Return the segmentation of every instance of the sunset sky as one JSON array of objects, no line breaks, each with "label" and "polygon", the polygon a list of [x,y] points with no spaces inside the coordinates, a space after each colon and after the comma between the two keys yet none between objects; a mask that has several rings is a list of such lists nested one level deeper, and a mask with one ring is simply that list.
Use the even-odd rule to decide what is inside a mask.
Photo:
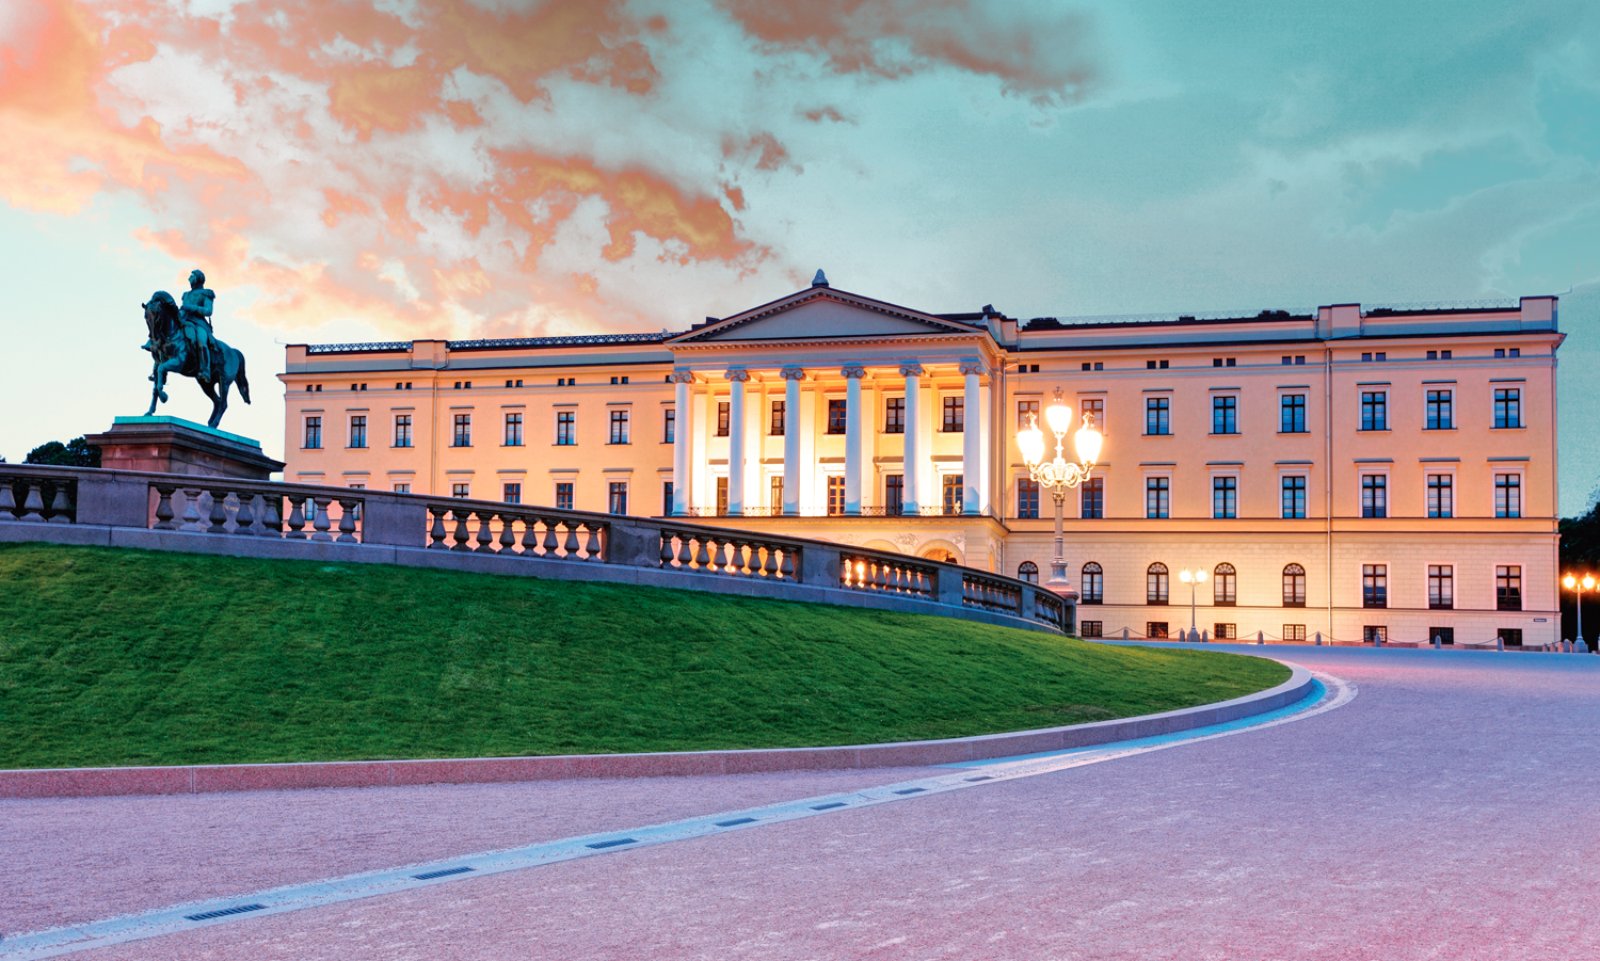
[{"label": "sunset sky", "polygon": [[[217,292],[216,333],[248,355],[257,398],[223,423],[282,450],[282,343],[675,329],[801,288],[820,265],[844,289],[939,312],[993,305],[1015,316],[1183,312],[1562,295],[1562,511],[1580,511],[1600,479],[1600,377],[1600,5],[1590,0],[1291,4],[1210,2],[1075,3],[1058,0],[811,0],[786,4],[736,0],[380,0],[366,4],[319,0],[0,0],[0,239],[5,253],[7,361],[0,387],[0,454],[17,461],[35,444],[100,430],[149,401],[140,304],[157,288],[179,293],[196,265]],[[209,404],[188,381],[161,412],[203,420]]]}]

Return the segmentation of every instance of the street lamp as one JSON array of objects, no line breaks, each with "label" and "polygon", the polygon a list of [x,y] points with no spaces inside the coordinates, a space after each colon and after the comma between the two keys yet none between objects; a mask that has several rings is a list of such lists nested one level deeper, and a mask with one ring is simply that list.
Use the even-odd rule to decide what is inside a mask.
[{"label": "street lamp", "polygon": [[1045,460],[1046,441],[1035,414],[1030,414],[1027,426],[1018,431],[1017,441],[1032,480],[1051,493],[1055,501],[1055,542],[1048,587],[1055,592],[1064,594],[1070,590],[1065,564],[1063,523],[1066,492],[1087,480],[1101,453],[1103,435],[1095,428],[1091,413],[1082,413],[1081,425],[1072,436],[1078,463],[1069,463],[1063,456],[1064,441],[1073,423],[1072,410],[1063,402],[1061,390],[1056,388],[1052,402],[1045,412],[1046,422],[1055,439],[1054,459]]},{"label": "street lamp", "polygon": [[1203,569],[1184,569],[1179,571],[1179,580],[1190,585],[1191,589],[1191,633],[1196,631],[1196,616],[1195,612],[1196,598],[1196,586],[1207,581],[1208,573]]},{"label": "street lamp", "polygon": [[1594,576],[1590,574],[1583,575],[1581,579],[1570,573],[1563,578],[1562,584],[1566,589],[1575,593],[1576,597],[1576,614],[1578,643],[1585,644],[1582,626],[1582,617],[1581,613],[1582,597],[1585,592],[1591,592],[1595,590],[1597,582]]}]

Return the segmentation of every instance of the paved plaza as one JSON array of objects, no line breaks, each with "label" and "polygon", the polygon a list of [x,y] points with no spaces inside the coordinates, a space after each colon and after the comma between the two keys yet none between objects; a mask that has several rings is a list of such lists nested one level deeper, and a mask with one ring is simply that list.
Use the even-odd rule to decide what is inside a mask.
[{"label": "paved plaza", "polygon": [[[1600,957],[1600,929],[1588,904],[1600,875],[1600,830],[1589,810],[1600,780],[1592,734],[1600,722],[1600,657],[1298,647],[1265,652],[1345,681],[1360,693],[1343,706],[1288,723],[1063,770],[872,806],[264,917],[241,917],[211,927],[77,953],[81,959],[630,958],[1263,959],[1584,959]],[[952,774],[949,767],[714,777],[0,802],[0,931],[11,934],[342,875]]]}]

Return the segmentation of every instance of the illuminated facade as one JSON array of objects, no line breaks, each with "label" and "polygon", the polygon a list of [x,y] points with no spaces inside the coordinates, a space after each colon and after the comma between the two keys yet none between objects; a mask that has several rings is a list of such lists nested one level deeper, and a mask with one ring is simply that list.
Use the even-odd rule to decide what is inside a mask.
[{"label": "illuminated facade", "polygon": [[288,347],[286,369],[286,480],[650,515],[668,514],[951,560],[1030,579],[1049,569],[1054,503],[1030,483],[1014,435],[1059,389],[1073,409],[1092,411],[1105,434],[1104,462],[1066,502],[1067,564],[1084,633],[1156,635],[1189,627],[1189,590],[1178,571],[1204,568],[1209,578],[1196,589],[1195,624],[1216,636],[1358,640],[1546,643],[1558,633],[1555,428],[1556,298],[1525,297],[1515,306],[1409,310],[1332,305],[1305,316],[1272,311],[1243,318],[1084,322],[1012,319],[997,311],[934,315],[834,289],[820,277],[808,290],[676,333]]}]

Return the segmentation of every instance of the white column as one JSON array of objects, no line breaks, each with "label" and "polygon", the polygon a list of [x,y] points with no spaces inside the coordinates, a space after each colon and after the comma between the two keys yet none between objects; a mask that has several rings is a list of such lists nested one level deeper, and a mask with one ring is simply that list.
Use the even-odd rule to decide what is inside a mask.
[{"label": "white column", "polygon": [[846,515],[859,515],[861,506],[862,452],[863,421],[861,407],[861,380],[865,374],[864,368],[857,366],[846,366],[841,371],[847,382],[847,397],[846,402],[847,416],[845,445],[846,449],[845,498],[844,511]]},{"label": "white column", "polygon": [[730,400],[728,463],[728,513],[732,516],[742,515],[745,495],[744,474],[746,456],[745,441],[745,384],[749,378],[748,372],[741,368],[727,370],[725,375],[730,384],[731,395]]},{"label": "white column", "polygon": [[960,370],[965,376],[965,386],[963,412],[964,421],[963,486],[963,514],[978,514],[981,510],[980,476],[982,471],[980,377],[984,370],[982,362],[970,361],[961,363]]},{"label": "white column", "polygon": [[977,421],[981,455],[980,462],[979,485],[980,512],[988,514],[994,512],[993,494],[991,480],[993,474],[992,461],[994,454],[992,447],[992,423],[994,419],[994,393],[997,388],[991,376],[991,383],[983,385],[979,390],[980,406],[979,417]]},{"label": "white column", "polygon": [[688,370],[675,370],[672,376],[675,386],[673,474],[673,495],[672,512],[674,516],[685,516],[690,502],[690,457],[693,419],[690,402],[690,386],[694,375]]},{"label": "white column", "polygon": [[804,370],[796,367],[784,367],[780,373],[785,382],[784,464],[782,512],[789,517],[800,513],[801,484],[801,435],[808,425],[802,415],[800,385],[805,376]]},{"label": "white column", "polygon": [[903,512],[914,516],[919,512],[920,499],[918,480],[920,464],[919,436],[920,388],[920,377],[923,372],[921,365],[913,362],[902,365],[899,372],[905,377],[903,483]]}]

